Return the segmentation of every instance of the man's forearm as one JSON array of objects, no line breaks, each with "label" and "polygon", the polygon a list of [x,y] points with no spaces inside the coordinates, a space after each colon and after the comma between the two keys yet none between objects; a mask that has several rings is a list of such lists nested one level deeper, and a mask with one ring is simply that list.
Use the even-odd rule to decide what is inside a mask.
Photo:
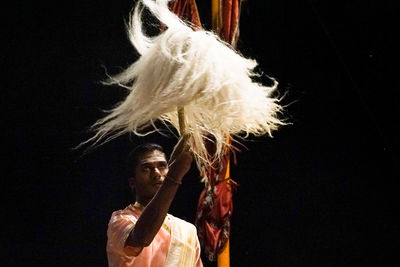
[{"label": "man's forearm", "polygon": [[125,245],[134,246],[139,246],[144,247],[150,245],[150,244],[159,230],[163,223],[166,215],[175,196],[179,186],[180,185],[170,180],[169,181],[167,177],[157,193],[154,197],[148,204],[143,211],[134,228],[128,237]]}]

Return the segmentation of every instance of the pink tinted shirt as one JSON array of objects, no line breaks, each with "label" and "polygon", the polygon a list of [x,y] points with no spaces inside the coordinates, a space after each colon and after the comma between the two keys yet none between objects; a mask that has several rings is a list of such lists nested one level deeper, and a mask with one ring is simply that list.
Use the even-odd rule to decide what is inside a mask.
[{"label": "pink tinted shirt", "polygon": [[[168,252],[169,247],[171,240],[171,228],[172,218],[168,213],[162,226],[150,245],[145,248],[125,246],[126,240],[136,223],[142,211],[143,207],[138,203],[133,204],[130,205],[124,209],[113,212],[109,222],[107,233],[108,240],[107,243],[107,252],[108,262],[110,267],[118,266],[131,267],[129,266],[142,267],[159,267],[164,266]],[[196,264],[197,267],[203,266],[198,255],[199,259]],[[198,245],[196,251],[199,256],[200,253],[200,249]]]}]

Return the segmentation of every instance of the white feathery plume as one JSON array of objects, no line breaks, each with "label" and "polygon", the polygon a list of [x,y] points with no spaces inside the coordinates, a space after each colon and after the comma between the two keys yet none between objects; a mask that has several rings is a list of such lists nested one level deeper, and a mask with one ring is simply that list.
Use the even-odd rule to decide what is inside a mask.
[{"label": "white feathery plume", "polygon": [[[258,63],[254,60],[245,58],[211,32],[193,28],[181,20],[167,8],[169,0],[139,0],[130,19],[128,30],[130,40],[140,55],[139,59],[119,74],[110,78],[107,84],[117,84],[128,89],[129,93],[125,100],[109,111],[108,115],[96,122],[91,128],[97,133],[86,142],[93,141],[95,145],[100,141],[106,142],[129,131],[139,136],[153,131],[147,126],[154,126],[156,120],[171,124],[179,131],[177,107],[184,107],[185,133],[191,136],[190,143],[199,167],[210,163],[204,143],[204,138],[210,138],[215,142],[216,150],[213,159],[218,160],[223,153],[227,137],[240,134],[269,135],[281,125],[285,124],[278,116],[282,109],[278,99],[271,96],[277,86],[277,81],[271,88],[252,81],[252,77],[258,75],[253,72]],[[147,36],[143,30],[141,18],[144,6],[160,21],[167,29],[156,36]]]}]

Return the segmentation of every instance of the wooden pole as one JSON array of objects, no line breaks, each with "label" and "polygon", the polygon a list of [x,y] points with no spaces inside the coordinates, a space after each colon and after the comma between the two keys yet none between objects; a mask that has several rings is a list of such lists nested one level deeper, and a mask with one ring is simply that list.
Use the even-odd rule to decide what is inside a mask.
[{"label": "wooden pole", "polygon": [[185,126],[184,111],[184,107],[178,107],[178,115],[179,127],[180,135],[183,136],[185,132]]}]

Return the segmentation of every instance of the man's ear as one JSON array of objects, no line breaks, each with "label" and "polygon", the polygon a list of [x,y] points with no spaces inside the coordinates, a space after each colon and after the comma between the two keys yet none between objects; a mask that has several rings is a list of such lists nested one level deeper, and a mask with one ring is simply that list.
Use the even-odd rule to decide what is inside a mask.
[{"label": "man's ear", "polygon": [[128,177],[128,184],[131,190],[133,191],[135,187],[135,181],[134,177],[130,177],[129,179]]}]

